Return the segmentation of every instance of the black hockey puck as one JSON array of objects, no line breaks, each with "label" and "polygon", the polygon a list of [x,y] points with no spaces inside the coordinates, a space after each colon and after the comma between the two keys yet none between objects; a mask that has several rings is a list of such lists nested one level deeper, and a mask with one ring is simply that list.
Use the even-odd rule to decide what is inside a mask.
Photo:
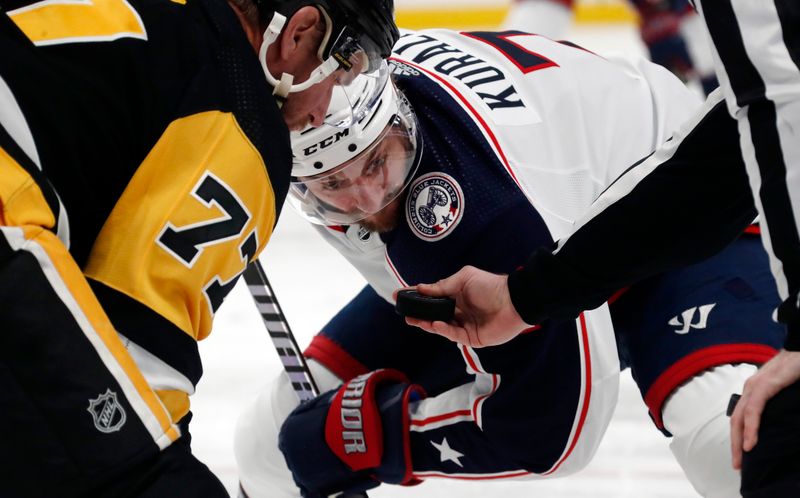
[{"label": "black hockey puck", "polygon": [[727,417],[731,417],[739,400],[741,397],[741,395],[733,393],[730,397],[726,412]]},{"label": "black hockey puck", "polygon": [[396,312],[401,315],[424,320],[435,321],[449,321],[453,319],[455,308],[455,301],[449,297],[433,297],[420,294],[413,290],[403,290],[398,292],[395,308]]}]

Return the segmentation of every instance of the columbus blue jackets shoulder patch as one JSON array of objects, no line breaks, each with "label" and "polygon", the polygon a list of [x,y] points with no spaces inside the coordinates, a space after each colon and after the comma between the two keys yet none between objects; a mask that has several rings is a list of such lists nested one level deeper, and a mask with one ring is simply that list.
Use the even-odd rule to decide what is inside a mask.
[{"label": "columbus blue jackets shoulder patch", "polygon": [[462,189],[452,176],[440,172],[432,172],[417,178],[410,187],[406,203],[406,219],[413,233],[423,240],[432,241],[446,237],[458,225],[464,210],[464,197]]}]

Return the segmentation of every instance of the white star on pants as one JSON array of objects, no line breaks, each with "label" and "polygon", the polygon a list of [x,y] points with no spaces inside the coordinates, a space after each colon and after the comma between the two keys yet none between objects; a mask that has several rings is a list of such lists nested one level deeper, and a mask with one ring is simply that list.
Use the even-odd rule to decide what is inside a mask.
[{"label": "white star on pants", "polygon": [[464,467],[458,459],[464,456],[463,454],[456,451],[451,448],[448,443],[446,437],[445,437],[442,442],[438,444],[432,441],[431,440],[431,444],[440,451],[440,461],[443,462],[448,461],[452,461],[460,467]]}]

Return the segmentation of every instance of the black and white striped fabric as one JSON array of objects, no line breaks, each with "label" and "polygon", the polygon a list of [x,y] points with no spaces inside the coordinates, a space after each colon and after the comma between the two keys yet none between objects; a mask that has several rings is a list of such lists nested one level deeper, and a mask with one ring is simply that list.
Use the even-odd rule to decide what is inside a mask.
[{"label": "black and white striped fabric", "polygon": [[778,319],[789,326],[790,333],[786,344],[789,349],[800,350],[800,313],[798,309],[798,293],[800,289],[800,238],[797,233],[800,216],[800,7],[794,0],[780,0],[757,2],[750,0],[704,0],[697,2],[698,9],[704,17],[716,49],[715,64],[729,110],[738,121],[743,157],[761,219],[764,244],[770,254],[772,271],[783,303],[778,309]]},{"label": "black and white striped fabric", "polygon": [[744,229],[758,210],[771,265],[782,301],[777,318],[788,326],[787,349],[800,350],[800,313],[797,306],[800,287],[800,240],[797,222],[800,217],[800,35],[800,7],[791,0],[753,2],[749,0],[706,0],[697,4],[707,23],[716,48],[714,54],[723,93],[712,93],[701,112],[657,151],[628,170],[596,200],[589,212],[575,224],[575,233],[561,240],[556,251],[540,250],[508,280],[513,302],[527,323],[539,323],[547,318],[567,318],[600,305],[617,289],[651,275],[701,260],[722,249]]}]

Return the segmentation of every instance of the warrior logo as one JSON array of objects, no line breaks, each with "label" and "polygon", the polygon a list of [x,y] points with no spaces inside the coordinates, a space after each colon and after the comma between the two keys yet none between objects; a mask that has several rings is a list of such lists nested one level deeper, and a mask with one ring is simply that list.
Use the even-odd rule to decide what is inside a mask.
[{"label": "warrior logo", "polygon": [[[676,327],[675,333],[682,335],[687,334],[690,329],[705,329],[707,326],[707,322],[709,314],[716,304],[715,302],[711,304],[704,305],[697,307],[693,307],[682,312],[681,316],[674,316],[668,323],[671,327]],[[692,321],[694,316],[700,314],[695,322]]]},{"label": "warrior logo", "polygon": [[459,222],[464,209],[463,193],[457,182],[450,176],[440,172],[425,174],[416,180],[410,188],[406,208],[407,222],[414,233],[423,240],[431,241],[442,238],[449,234]]},{"label": "warrior logo", "polygon": [[363,374],[350,381],[346,386],[341,403],[340,418],[342,427],[347,430],[342,431],[342,438],[344,442],[344,449],[346,454],[357,453],[367,453],[367,447],[363,429],[362,400],[367,381],[371,375],[371,374]]},{"label": "warrior logo", "polygon": [[126,415],[124,409],[118,402],[116,393],[107,388],[105,393],[100,395],[96,398],[89,401],[89,406],[87,409],[94,419],[94,425],[100,432],[107,433],[118,431],[124,424],[126,420]]}]

